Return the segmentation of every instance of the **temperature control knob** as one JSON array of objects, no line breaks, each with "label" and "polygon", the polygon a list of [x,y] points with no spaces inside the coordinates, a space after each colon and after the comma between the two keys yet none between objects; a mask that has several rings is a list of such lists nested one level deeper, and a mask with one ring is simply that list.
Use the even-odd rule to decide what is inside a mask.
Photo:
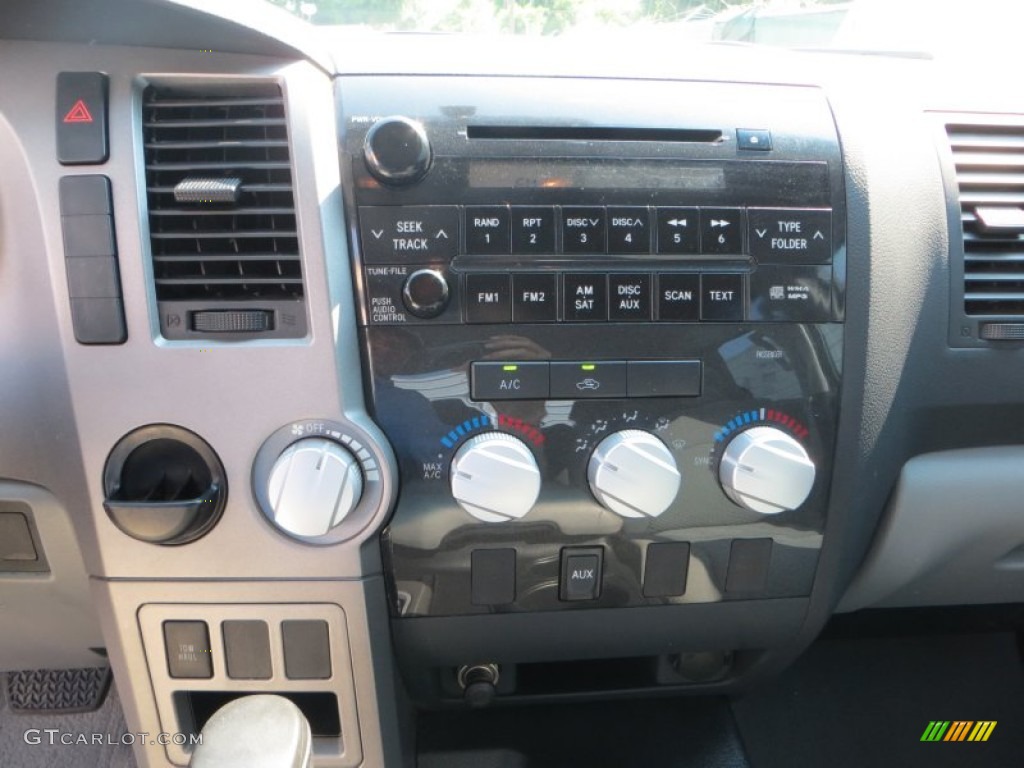
[{"label": "temperature control knob", "polygon": [[405,117],[394,116],[380,119],[368,130],[364,140],[364,158],[369,171],[383,183],[395,185],[412,184],[424,176],[429,169],[432,157],[431,146],[422,124]]},{"label": "temperature control knob", "polygon": [[671,452],[656,436],[640,430],[624,430],[609,435],[597,447],[589,460],[588,479],[592,492],[604,507],[624,518],[658,517],[673,503],[681,484],[681,476]]},{"label": "temperature control knob", "polygon": [[267,481],[267,494],[272,522],[286,532],[299,537],[313,537],[322,536],[341,523],[357,505],[363,493],[363,479],[358,460],[346,449],[337,442],[324,438],[304,438],[291,444],[274,462]]},{"label": "temperature control knob", "polygon": [[493,432],[475,436],[462,445],[453,458],[450,474],[452,494],[461,507],[472,516],[484,522],[503,522],[524,517],[535,504],[540,490],[541,476],[532,452],[522,440],[506,434]]},{"label": "temperature control knob", "polygon": [[815,479],[816,468],[803,446],[788,434],[774,427],[758,426],[739,433],[725,447],[719,466],[719,479],[723,489],[731,500],[748,510],[764,514],[774,514],[795,509],[802,505],[810,493]]}]

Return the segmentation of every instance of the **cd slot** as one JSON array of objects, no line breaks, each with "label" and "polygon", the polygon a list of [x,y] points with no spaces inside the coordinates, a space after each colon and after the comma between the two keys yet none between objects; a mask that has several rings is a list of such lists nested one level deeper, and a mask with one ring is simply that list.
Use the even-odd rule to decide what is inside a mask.
[{"label": "cd slot", "polygon": [[723,132],[715,129],[612,127],[584,126],[529,126],[507,125],[468,125],[466,131],[467,139],[563,141],[616,141],[694,143],[713,144],[723,141]]}]

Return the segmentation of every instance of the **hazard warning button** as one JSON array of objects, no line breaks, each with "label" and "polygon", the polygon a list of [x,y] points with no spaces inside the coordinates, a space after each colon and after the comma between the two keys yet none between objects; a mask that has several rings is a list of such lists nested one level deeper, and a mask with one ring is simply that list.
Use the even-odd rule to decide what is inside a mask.
[{"label": "hazard warning button", "polygon": [[66,165],[91,164],[104,163],[108,157],[107,110],[108,79],[106,75],[98,72],[60,72],[57,77],[56,112],[57,151],[59,163]]}]

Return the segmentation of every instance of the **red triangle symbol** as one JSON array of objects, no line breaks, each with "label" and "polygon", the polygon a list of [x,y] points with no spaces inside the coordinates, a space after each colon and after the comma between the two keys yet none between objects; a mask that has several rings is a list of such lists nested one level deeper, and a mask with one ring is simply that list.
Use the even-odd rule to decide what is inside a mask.
[{"label": "red triangle symbol", "polygon": [[83,100],[79,99],[64,117],[63,120],[64,123],[89,123],[93,122],[93,118]]}]

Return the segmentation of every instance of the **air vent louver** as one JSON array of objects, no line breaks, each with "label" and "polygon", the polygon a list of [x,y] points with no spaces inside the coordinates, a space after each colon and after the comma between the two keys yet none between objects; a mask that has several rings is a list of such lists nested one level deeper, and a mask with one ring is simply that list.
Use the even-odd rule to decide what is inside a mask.
[{"label": "air vent louver", "polygon": [[974,123],[966,119],[946,124],[954,160],[959,188],[964,251],[964,313],[969,316],[1024,317],[1024,122]]},{"label": "air vent louver", "polygon": [[175,338],[189,334],[193,313],[248,308],[271,311],[278,320],[268,332],[276,336],[304,335],[303,286],[284,101],[277,83],[205,83],[201,85],[149,85],[143,93],[143,135],[153,270],[163,332]]}]

